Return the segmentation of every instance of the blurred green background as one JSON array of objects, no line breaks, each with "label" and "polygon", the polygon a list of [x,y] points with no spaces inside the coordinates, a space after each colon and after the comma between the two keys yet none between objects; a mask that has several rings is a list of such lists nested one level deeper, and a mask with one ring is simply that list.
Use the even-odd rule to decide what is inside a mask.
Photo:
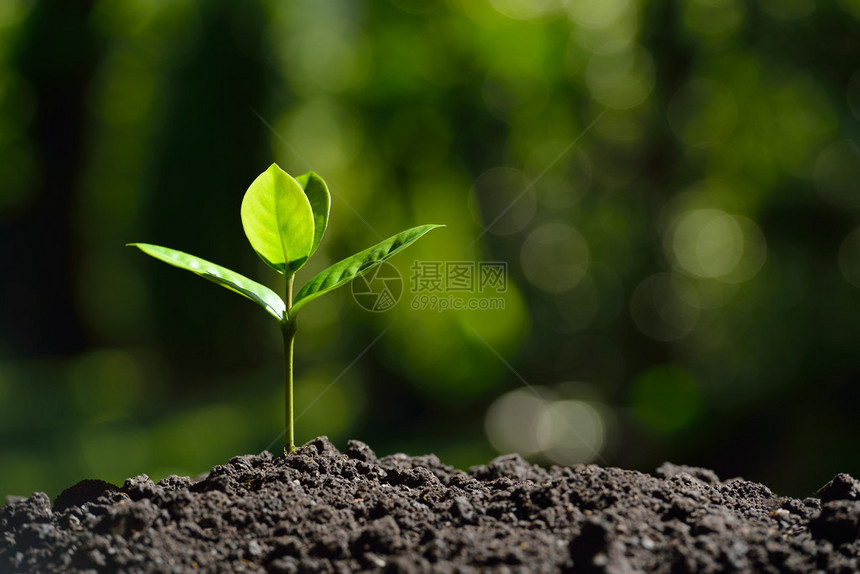
[{"label": "blurred green background", "polygon": [[[343,449],[348,438],[365,440],[378,452],[433,453],[462,468],[514,450],[544,464],[592,462],[650,471],[665,459],[765,482],[779,493],[804,497],[842,470],[860,476],[860,167],[860,3],[856,0],[557,0],[197,1],[101,0],[70,2],[2,0],[0,12],[0,495],[58,491],[88,476],[119,482],[131,475],[197,474],[238,454],[282,448],[282,345],[276,323],[252,303],[123,246],[139,240],[181,249],[284,288],[247,245],[237,209],[247,185],[274,160],[293,175],[313,169],[325,178],[334,195],[328,236],[299,280],[408,226],[431,222],[448,224],[393,260],[404,278],[404,299],[385,314],[364,311],[343,288],[302,311],[296,349],[298,442],[326,433]],[[413,261],[506,261],[508,282],[501,310],[412,310],[409,275]]]}]

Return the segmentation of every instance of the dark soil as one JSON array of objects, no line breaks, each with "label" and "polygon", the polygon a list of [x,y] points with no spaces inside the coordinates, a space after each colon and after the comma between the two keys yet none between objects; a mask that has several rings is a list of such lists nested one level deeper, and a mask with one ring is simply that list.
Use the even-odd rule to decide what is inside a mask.
[{"label": "dark soil", "polygon": [[60,494],[53,504],[45,493],[9,501],[0,511],[0,572],[192,572],[341,572],[364,571],[405,572],[701,572],[860,572],[860,481],[840,474],[818,492],[820,497],[800,500],[777,496],[763,485],[739,479],[721,480],[710,470],[665,464],[653,475],[596,466],[555,467],[547,471],[508,455],[464,473],[442,464],[435,455],[412,457],[400,454],[378,459],[368,445],[353,440],[342,455],[323,437],[302,446],[295,455],[275,457],[268,453],[237,457],[197,480],[172,475],[156,484],[144,475],[128,479],[121,488],[96,480],[84,481]]}]

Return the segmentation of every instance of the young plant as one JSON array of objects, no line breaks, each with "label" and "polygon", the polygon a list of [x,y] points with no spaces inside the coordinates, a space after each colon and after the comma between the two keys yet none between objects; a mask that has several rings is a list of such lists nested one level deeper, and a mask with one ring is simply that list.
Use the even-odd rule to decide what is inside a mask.
[{"label": "young plant", "polygon": [[317,274],[293,296],[294,275],[316,251],[327,226],[330,207],[330,195],[324,180],[312,172],[294,178],[273,163],[268,169],[255,179],[245,194],[241,206],[241,218],[245,233],[253,248],[266,264],[286,277],[285,299],[267,287],[233,271],[192,255],[168,248],[144,243],[128,243],[149,255],[176,267],[190,271],[256,302],[278,321],[283,335],[285,362],[285,385],[286,451],[295,453],[293,405],[293,353],[297,313],[310,301],[365,274],[407,247],[429,231],[441,225],[423,225],[406,230],[337,263]]}]

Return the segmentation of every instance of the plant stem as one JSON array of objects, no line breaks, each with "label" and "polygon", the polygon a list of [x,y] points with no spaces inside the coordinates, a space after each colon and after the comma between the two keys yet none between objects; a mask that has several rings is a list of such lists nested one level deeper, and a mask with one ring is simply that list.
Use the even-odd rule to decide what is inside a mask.
[{"label": "plant stem", "polygon": [[288,318],[292,303],[293,276],[289,274],[287,278],[286,297],[286,306],[287,314],[281,325],[284,345],[285,367],[285,453],[290,454],[295,453],[293,393],[293,352],[296,329],[295,317]]}]

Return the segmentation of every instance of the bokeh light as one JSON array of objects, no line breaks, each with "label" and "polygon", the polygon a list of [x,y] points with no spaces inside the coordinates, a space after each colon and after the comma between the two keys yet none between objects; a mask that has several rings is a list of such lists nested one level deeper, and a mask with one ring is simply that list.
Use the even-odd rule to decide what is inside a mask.
[{"label": "bokeh light", "polygon": [[537,418],[536,427],[537,441],[546,457],[556,464],[567,465],[589,462],[598,458],[605,441],[604,423],[598,411],[587,402],[575,400],[553,401],[545,406]]},{"label": "bokeh light", "polygon": [[566,2],[566,4],[570,18],[579,25],[594,29],[606,28],[621,17],[631,4],[630,0],[611,0],[607,1],[591,0],[585,0],[581,1],[572,1]]},{"label": "bokeh light", "polygon": [[586,275],[590,261],[588,245],[584,237],[572,227],[562,224],[548,223],[530,232],[523,245],[520,257],[520,263],[529,281],[542,290],[552,293],[557,293],[569,290],[577,286]]},{"label": "bokeh light", "polygon": [[730,215],[719,209],[698,209],[683,213],[674,224],[670,236],[671,254],[679,268],[697,277],[716,279],[731,283],[746,281],[755,276],[766,260],[766,245],[763,235],[757,225],[750,219]]},{"label": "bokeh light", "polygon": [[[516,452],[526,456],[536,456],[550,463],[565,465],[590,462],[602,458],[601,453],[606,445],[612,422],[603,405],[592,400],[565,398],[566,384],[553,387],[533,387],[511,391],[496,399],[488,409],[485,419],[485,430],[492,445],[500,452]],[[572,385],[580,390],[582,385]]]},{"label": "bokeh light", "polygon": [[644,102],[654,88],[655,76],[653,59],[648,51],[637,44],[623,41],[615,41],[607,44],[595,51],[588,64],[585,77],[587,86],[595,99],[608,107],[622,110],[634,107]]},{"label": "bokeh light", "polygon": [[685,214],[676,225],[672,244],[673,252],[681,267],[697,276],[715,278],[724,276],[731,272],[739,263],[743,254],[743,236],[739,225],[731,216],[718,210],[697,210]]},{"label": "bokeh light", "polygon": [[486,431],[491,444],[500,452],[515,452],[520,453],[524,456],[530,456],[540,451],[541,447],[537,439],[535,425],[538,418],[548,402],[541,395],[547,392],[542,389],[537,389],[533,392],[527,389],[520,389],[503,395],[493,402],[487,411],[485,418]]},{"label": "bokeh light", "polygon": [[[378,452],[434,453],[463,469],[515,450],[544,465],[591,461],[650,472],[664,460],[714,467],[721,476],[745,475],[787,495],[809,496],[836,472],[860,473],[852,447],[860,426],[855,412],[860,328],[860,149],[860,74],[853,47],[860,36],[859,2],[696,0],[657,3],[611,0],[317,2],[98,1],[70,10],[61,3],[4,0],[0,6],[0,350],[0,494],[56,493],[83,477],[120,481],[139,472],[196,474],[237,454],[281,448],[283,390],[280,333],[269,317],[238,297],[129,252],[126,242],[147,241],[179,248],[235,269],[281,293],[286,285],[247,247],[237,211],[248,182],[274,160],[291,173],[319,172],[334,193],[328,234],[297,280],[300,285],[327,266],[404,228],[431,222],[447,225],[391,261],[404,279],[403,300],[387,313],[366,313],[341,289],[302,310],[296,354],[298,438],[364,439]],[[413,294],[410,273],[414,262],[504,262],[506,286]],[[413,298],[432,294],[473,309],[413,310]],[[798,455],[815,463],[796,468]]]}]

